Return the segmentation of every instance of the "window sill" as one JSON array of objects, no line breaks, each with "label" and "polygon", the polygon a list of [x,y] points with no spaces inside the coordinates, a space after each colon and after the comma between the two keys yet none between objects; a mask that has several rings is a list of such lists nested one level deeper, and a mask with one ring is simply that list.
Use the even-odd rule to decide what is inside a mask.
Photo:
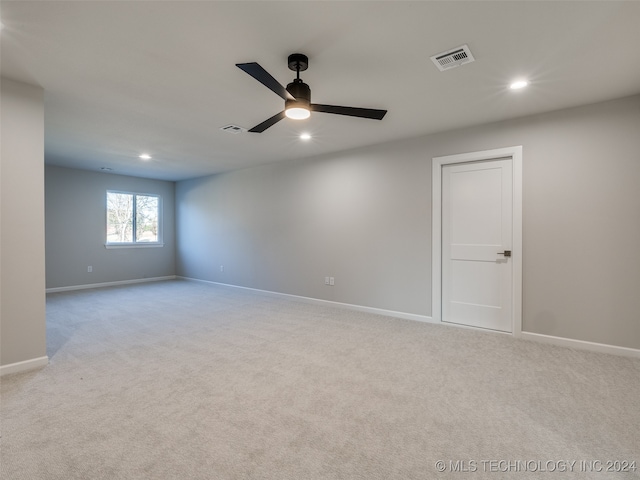
[{"label": "window sill", "polygon": [[119,244],[115,243],[105,244],[105,249],[115,249],[132,248],[136,249],[137,248],[159,248],[164,246],[164,243],[147,243],[142,242],[138,243],[129,243]]}]

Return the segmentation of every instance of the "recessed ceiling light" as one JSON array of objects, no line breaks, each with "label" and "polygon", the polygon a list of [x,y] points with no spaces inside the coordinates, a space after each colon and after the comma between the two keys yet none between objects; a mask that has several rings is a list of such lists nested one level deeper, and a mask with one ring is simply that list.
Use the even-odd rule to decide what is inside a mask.
[{"label": "recessed ceiling light", "polygon": [[150,160],[152,158],[149,154],[145,153],[144,153],[140,155],[139,154],[139,158],[143,160]]},{"label": "recessed ceiling light", "polygon": [[300,139],[303,140],[309,140],[311,139],[311,135],[308,133],[303,133],[300,135]]},{"label": "recessed ceiling light", "polygon": [[528,84],[529,83],[525,80],[519,80],[512,83],[511,82],[510,88],[515,90],[517,89],[521,89],[527,86]]}]

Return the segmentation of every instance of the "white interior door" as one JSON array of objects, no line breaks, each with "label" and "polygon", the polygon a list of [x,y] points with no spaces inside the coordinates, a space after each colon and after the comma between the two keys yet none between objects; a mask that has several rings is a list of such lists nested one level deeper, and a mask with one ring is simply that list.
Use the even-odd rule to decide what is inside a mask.
[{"label": "white interior door", "polygon": [[504,159],[442,166],[442,321],[508,332],[512,332],[512,279],[513,271],[511,258],[513,209],[512,159]]}]

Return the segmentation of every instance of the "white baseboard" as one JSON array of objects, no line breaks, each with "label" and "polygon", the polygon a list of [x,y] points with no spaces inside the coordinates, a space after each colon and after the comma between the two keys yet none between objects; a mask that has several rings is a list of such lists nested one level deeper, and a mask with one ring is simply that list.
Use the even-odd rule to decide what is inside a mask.
[{"label": "white baseboard", "polygon": [[78,285],[61,287],[47,288],[45,293],[52,293],[77,290],[98,288],[122,285],[160,281],[173,280],[177,278],[174,274],[170,276],[156,277],[137,279],[90,284]]},{"label": "white baseboard", "polygon": [[[228,284],[180,276],[175,277],[185,280],[212,284],[248,290],[270,295],[290,298],[312,304],[332,306],[370,313],[446,326],[471,329],[478,331],[511,335],[511,333],[502,332],[435,321],[431,316],[427,316],[394,311],[312,298]],[[616,355],[640,358],[640,350],[636,349],[566,338],[528,332],[513,333],[513,337],[534,341],[566,347]]]},{"label": "white baseboard", "polygon": [[631,348],[579,340],[553,336],[529,332],[522,332],[516,337],[520,338],[560,346],[591,351],[596,352],[636,358],[640,358],[640,350]]},{"label": "white baseboard", "polygon": [[48,365],[49,361],[48,355],[41,357],[28,360],[0,366],[0,377],[6,375],[41,368]]},{"label": "white baseboard", "polygon": [[185,280],[212,284],[253,291],[265,294],[272,296],[289,298],[311,304],[330,306],[369,313],[410,320],[432,323],[432,318],[428,316],[395,311],[338,302],[282,293],[229,284],[198,279],[187,277],[177,276],[177,278]]}]

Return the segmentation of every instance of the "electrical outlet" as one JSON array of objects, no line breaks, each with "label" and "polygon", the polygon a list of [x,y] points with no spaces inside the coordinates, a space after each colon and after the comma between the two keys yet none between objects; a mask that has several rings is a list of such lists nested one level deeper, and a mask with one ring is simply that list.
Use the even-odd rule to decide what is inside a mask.
[{"label": "electrical outlet", "polygon": [[87,272],[90,273],[92,273],[93,268],[92,266],[88,266],[87,268]]},{"label": "electrical outlet", "polygon": [[330,286],[334,286],[335,282],[334,277],[330,277],[330,278],[329,282]]},{"label": "electrical outlet", "polygon": [[224,272],[224,266],[222,265],[220,265],[220,272]]},{"label": "electrical outlet", "polygon": [[330,277],[325,277],[325,285],[329,285],[330,283]]}]

